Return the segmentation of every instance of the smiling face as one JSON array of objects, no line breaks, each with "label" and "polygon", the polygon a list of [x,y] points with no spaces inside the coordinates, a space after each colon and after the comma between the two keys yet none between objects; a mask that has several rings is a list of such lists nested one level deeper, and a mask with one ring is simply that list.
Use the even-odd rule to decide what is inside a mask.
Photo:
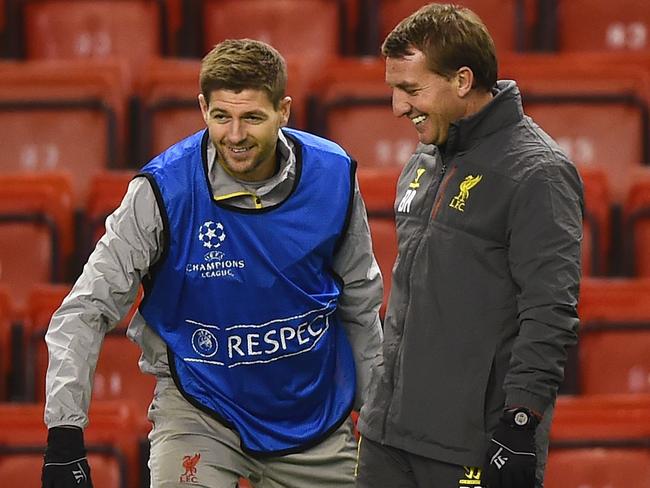
[{"label": "smiling face", "polygon": [[386,57],[386,83],[392,87],[392,106],[394,115],[399,117],[406,116],[414,123],[420,143],[440,145],[446,143],[450,124],[465,115],[467,107],[465,98],[468,92],[468,88],[463,77],[465,73],[461,70],[448,79],[431,71],[428,67],[424,53],[416,49],[412,49],[412,53],[401,57]]},{"label": "smiling face", "polygon": [[265,90],[245,89],[238,92],[224,89],[211,91],[209,101],[201,94],[199,98],[200,107],[209,132],[210,138],[217,151],[219,163],[235,178],[246,181],[261,181],[269,178],[276,172],[276,149],[279,128],[287,124],[289,118],[291,98],[286,97],[279,102],[276,109]]}]

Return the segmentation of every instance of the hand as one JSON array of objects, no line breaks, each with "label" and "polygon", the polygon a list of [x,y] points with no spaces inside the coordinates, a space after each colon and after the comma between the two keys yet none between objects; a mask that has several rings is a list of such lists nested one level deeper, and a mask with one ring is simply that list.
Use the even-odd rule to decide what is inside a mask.
[{"label": "hand", "polygon": [[93,488],[90,472],[90,468],[87,461],[82,429],[75,427],[54,427],[49,429],[47,443],[42,472],[42,488]]},{"label": "hand", "polygon": [[535,488],[536,461],[535,444],[535,430],[539,422],[538,418],[525,408],[514,408],[505,411],[493,435],[488,449],[484,477],[487,488]]}]

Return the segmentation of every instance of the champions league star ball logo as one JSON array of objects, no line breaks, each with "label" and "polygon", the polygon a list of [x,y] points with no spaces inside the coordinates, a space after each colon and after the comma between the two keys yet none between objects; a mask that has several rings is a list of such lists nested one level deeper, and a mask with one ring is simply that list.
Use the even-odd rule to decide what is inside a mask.
[{"label": "champions league star ball logo", "polygon": [[223,225],[219,222],[208,221],[201,225],[199,230],[198,239],[202,242],[203,246],[209,249],[217,249],[226,238]]},{"label": "champions league star ball logo", "polygon": [[208,329],[197,329],[192,336],[192,345],[194,350],[200,355],[204,357],[211,357],[215,355],[218,349],[218,344],[215,336]]}]

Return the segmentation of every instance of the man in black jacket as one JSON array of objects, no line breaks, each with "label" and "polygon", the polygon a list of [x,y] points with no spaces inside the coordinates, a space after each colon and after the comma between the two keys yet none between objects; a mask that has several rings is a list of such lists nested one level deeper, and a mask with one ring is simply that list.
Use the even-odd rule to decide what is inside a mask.
[{"label": "man in black jacket", "polygon": [[395,206],[399,249],[385,323],[384,363],[375,369],[368,400],[361,412],[359,428],[362,433],[357,488],[406,487],[455,488],[466,486],[497,488],[530,488],[542,486],[552,409],[563,374],[567,347],[576,342],[578,322],[576,309],[580,276],[583,193],[578,172],[553,140],[523,113],[519,90],[513,81],[497,81],[497,63],[493,41],[481,20],[470,9],[431,3],[402,21],[387,37],[381,49],[386,59],[386,82],[392,87],[394,115],[410,118],[421,142],[399,178]]}]

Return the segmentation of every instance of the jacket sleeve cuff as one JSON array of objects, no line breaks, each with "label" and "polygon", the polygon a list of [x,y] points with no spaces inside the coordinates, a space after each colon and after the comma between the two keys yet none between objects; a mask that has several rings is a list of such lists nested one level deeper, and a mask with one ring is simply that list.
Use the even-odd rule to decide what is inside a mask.
[{"label": "jacket sleeve cuff", "polygon": [[519,389],[507,390],[506,395],[505,408],[524,407],[528,409],[541,419],[544,413],[552,402],[548,399],[532,393],[528,391]]}]

